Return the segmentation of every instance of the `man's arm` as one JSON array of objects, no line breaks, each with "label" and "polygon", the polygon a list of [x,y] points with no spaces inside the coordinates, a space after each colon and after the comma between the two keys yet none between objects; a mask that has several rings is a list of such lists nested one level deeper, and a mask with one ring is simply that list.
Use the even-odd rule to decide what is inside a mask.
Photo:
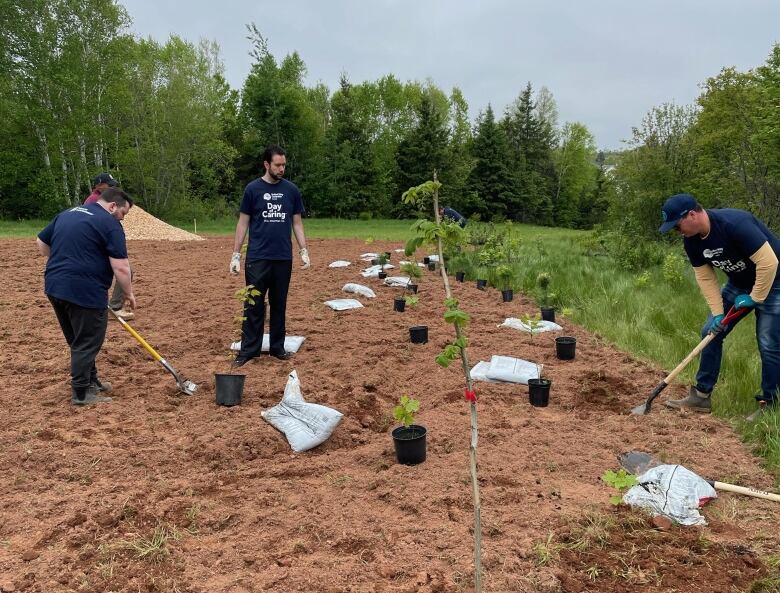
[{"label": "man's arm", "polygon": [[306,245],[306,242],[301,214],[293,214],[293,230],[299,249],[299,254],[303,263],[302,269],[306,269],[310,267],[310,259]]},{"label": "man's arm", "polygon": [[250,214],[240,213],[235,232],[233,253],[240,253],[243,244],[247,233],[250,222]]},{"label": "man's arm", "polygon": [[39,238],[36,239],[38,249],[41,255],[45,257],[49,257],[50,253],[50,246]]},{"label": "man's arm", "polygon": [[713,267],[709,263],[699,267],[694,267],[694,271],[697,283],[703,296],[708,304],[713,316],[724,315],[723,301],[716,273]]},{"label": "man's arm", "polygon": [[125,301],[129,303],[131,309],[135,310],[136,304],[135,297],[132,290],[131,273],[128,259],[126,258],[119,259],[108,257],[117,282],[121,288],[125,296]]},{"label": "man's arm", "polygon": [[750,296],[755,303],[762,303],[766,298],[775,280],[778,266],[778,258],[767,241],[750,257],[756,266],[756,279],[752,290]]}]

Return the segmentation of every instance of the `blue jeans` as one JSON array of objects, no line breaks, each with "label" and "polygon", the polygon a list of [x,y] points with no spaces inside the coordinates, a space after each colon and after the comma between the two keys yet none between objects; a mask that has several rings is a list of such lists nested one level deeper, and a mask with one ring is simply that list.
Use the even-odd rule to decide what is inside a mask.
[{"label": "blue jeans", "polygon": [[[754,310],[756,318],[756,337],[762,364],[762,395],[757,398],[773,404],[777,398],[777,392],[780,385],[780,282],[776,282],[764,302],[756,306]],[[699,391],[707,393],[712,391],[717,381],[721,365],[723,340],[739,322],[749,316],[748,314],[733,322],[704,348],[701,354],[699,369],[696,376],[696,387]],[[727,283],[722,290],[723,304],[726,313],[731,308],[737,295],[748,292]],[[706,334],[706,329],[714,316],[710,315],[702,329],[702,339]]]}]

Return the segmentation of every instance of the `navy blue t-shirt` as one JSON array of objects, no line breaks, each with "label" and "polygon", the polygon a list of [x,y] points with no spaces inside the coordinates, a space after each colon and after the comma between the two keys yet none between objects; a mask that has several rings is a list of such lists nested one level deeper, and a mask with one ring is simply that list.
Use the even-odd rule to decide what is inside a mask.
[{"label": "navy blue t-shirt", "polygon": [[443,210],[443,214],[444,216],[453,220],[462,226],[465,226],[467,221],[465,217],[463,217],[460,213],[453,209],[449,207],[445,207]]},{"label": "navy blue t-shirt", "polygon": [[[727,275],[731,283],[737,287],[748,291],[752,289],[756,278],[756,266],[750,258],[767,240],[776,254],[780,259],[780,240],[759,220],[751,213],[737,209],[713,209],[707,211],[710,222],[710,234],[703,239],[697,235],[683,240],[685,249],[692,266],[698,267],[708,264],[720,269]],[[780,274],[775,281],[780,280]]]},{"label": "navy blue t-shirt", "polygon": [[303,213],[304,209],[300,192],[294,184],[284,179],[274,184],[268,183],[259,177],[246,186],[239,212],[250,215],[249,238],[246,259],[292,260],[292,245],[291,236],[293,215]]},{"label": "navy blue t-shirt", "polygon": [[68,209],[60,213],[37,236],[51,248],[44,276],[46,294],[87,308],[106,308],[108,304],[107,292],[113,279],[113,271],[108,258],[122,259],[127,258],[125,234],[121,224],[98,203]]}]

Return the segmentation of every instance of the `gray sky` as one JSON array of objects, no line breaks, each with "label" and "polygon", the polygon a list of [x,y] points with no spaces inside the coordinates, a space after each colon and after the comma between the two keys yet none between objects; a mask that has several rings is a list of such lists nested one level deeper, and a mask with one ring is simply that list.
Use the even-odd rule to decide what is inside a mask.
[{"label": "gray sky", "polygon": [[588,126],[600,148],[620,148],[650,108],[665,102],[692,103],[699,94],[699,84],[728,65],[744,71],[764,63],[774,43],[780,40],[780,1],[776,0],[535,0],[486,0],[467,2],[436,0],[152,0],[120,0],[134,21],[131,29],[138,35],[164,41],[173,33],[195,43],[204,37],[219,43],[228,82],[239,90],[251,66],[245,24],[253,21],[268,40],[271,52],[278,58],[297,50],[308,67],[308,85],[322,81],[334,90],[343,71],[355,84],[391,73],[403,81],[430,79],[447,93],[456,85],[464,92],[473,117],[490,103],[500,115],[530,80],[535,90],[547,86],[557,102],[560,122],[579,121]]}]

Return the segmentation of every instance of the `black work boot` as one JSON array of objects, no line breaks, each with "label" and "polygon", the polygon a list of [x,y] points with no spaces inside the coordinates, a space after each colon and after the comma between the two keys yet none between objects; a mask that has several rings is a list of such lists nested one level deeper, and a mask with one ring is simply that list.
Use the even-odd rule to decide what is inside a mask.
[{"label": "black work boot", "polygon": [[668,400],[664,403],[667,407],[675,409],[682,409],[684,408],[696,411],[709,413],[711,410],[711,403],[710,399],[711,393],[700,392],[695,386],[691,386],[687,397],[679,400]]},{"label": "black work boot", "polygon": [[99,403],[111,402],[112,398],[98,395],[98,389],[93,385],[88,386],[90,387],[79,389],[72,389],[72,394],[71,403],[78,406],[93,405]]},{"label": "black work boot", "polygon": [[758,409],[746,417],[745,421],[749,423],[753,423],[763,418],[767,414],[771,412],[772,410],[777,409],[777,398],[770,400],[762,395],[759,395],[755,397],[759,405]]},{"label": "black work boot", "polygon": [[98,393],[110,393],[113,391],[112,384],[109,382],[100,381],[100,380],[96,378],[91,382],[91,386],[95,387]]}]

